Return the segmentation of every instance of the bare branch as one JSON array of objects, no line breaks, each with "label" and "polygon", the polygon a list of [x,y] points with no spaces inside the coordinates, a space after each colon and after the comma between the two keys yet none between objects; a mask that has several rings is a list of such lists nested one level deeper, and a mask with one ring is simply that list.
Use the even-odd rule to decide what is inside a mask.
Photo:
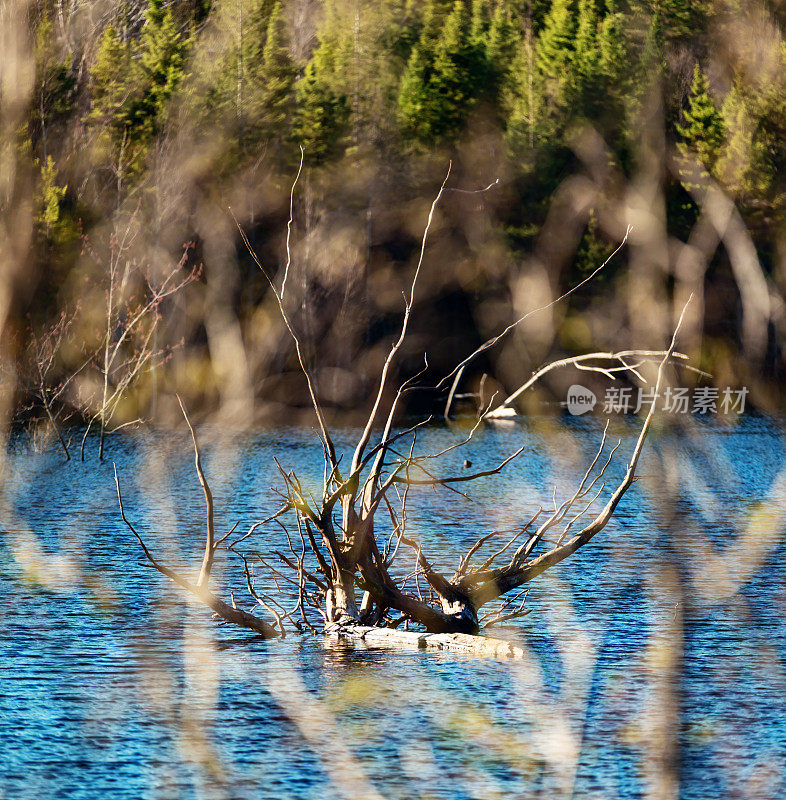
[{"label": "bare branch", "polygon": [[214,611],[219,617],[229,622],[252,630],[266,638],[277,638],[278,634],[274,628],[266,622],[221,600],[211,593],[205,584],[193,583],[157,561],[135,528],[126,516],[116,469],[115,465],[114,475],[119,505],[122,519],[138,541],[152,567],[181,587],[185,589]]},{"label": "bare branch", "polygon": [[[441,485],[449,488],[449,484],[461,482],[470,482],[483,477],[487,477],[498,473],[509,463],[515,459],[526,449],[526,445],[522,445],[521,447],[493,468],[465,475],[451,476],[442,478],[432,477],[424,479],[399,478],[396,472],[392,478],[393,482],[410,484],[411,485]],[[416,458],[414,466],[416,466],[424,472],[427,471],[419,464]]]},{"label": "bare branch", "polygon": [[[615,373],[630,371],[637,375],[636,367],[645,362],[659,363],[668,351],[628,350],[616,352],[598,352],[560,359],[550,363],[540,368],[520,387],[503,401],[499,406],[483,415],[485,419],[508,416],[514,401],[530,388],[546,374],[552,370],[568,366],[574,366],[579,369],[601,373],[614,380]],[[583,363],[597,360],[616,361],[622,365],[618,367],[611,366],[607,367]],[[673,352],[669,357],[687,362],[688,356],[678,352]],[[642,358],[641,362],[633,367],[624,360],[629,357]]]},{"label": "bare branch", "polygon": [[[460,580],[458,584],[466,588],[474,587],[473,598],[475,603],[479,606],[531,580],[571,555],[590,540],[606,526],[618,504],[634,480],[636,467],[654,416],[656,404],[652,403],[638,437],[624,477],[605,506],[591,523],[565,543],[559,544],[546,553],[525,564],[512,563],[507,567],[482,573],[475,573]],[[692,294],[684,307],[674,331],[670,345],[660,362],[655,389],[655,395],[660,394],[665,368],[675,349],[678,335],[688,307],[692,299]],[[582,483],[586,480],[586,473]]]},{"label": "bare branch", "polygon": [[607,265],[625,245],[632,229],[629,225],[621,242],[608,258],[588,276],[559,297],[545,305],[530,311],[509,325],[502,331],[479,346],[475,351],[465,358],[447,375],[439,382],[438,387],[442,386],[455,375],[458,370],[464,368],[479,355],[495,345],[511,331],[527,319],[537,313],[549,309],[571,295],[594,278],[600,271],[604,269]]},{"label": "bare branch", "polygon": [[273,281],[264,268],[233,211],[229,208],[230,213],[237,227],[243,242],[248,252],[267,280],[277,302],[282,319],[295,345],[296,352],[301,370],[306,380],[310,397],[320,429],[322,440],[327,450],[330,461],[332,467],[337,469],[338,464],[334,444],[328,430],[323,411],[317,395],[315,381],[305,362],[300,339],[295,330],[284,307],[282,295],[278,291]]},{"label": "bare branch", "polygon": [[291,252],[290,248],[291,232],[294,216],[294,193],[303,168],[305,151],[302,145],[300,145],[300,162],[296,176],[290,191],[290,209],[289,218],[287,224],[286,249],[287,257],[280,293],[283,302],[285,294],[286,284],[291,264]]},{"label": "bare branch", "polygon": [[[258,528],[272,521],[277,519],[292,508],[291,503],[287,503],[272,515],[252,525],[249,529],[247,533],[227,546],[226,550],[231,550],[237,545],[249,538]],[[222,543],[230,535],[228,534],[216,543],[216,547]]]},{"label": "bare branch", "polygon": [[215,551],[214,508],[212,493],[202,467],[200,450],[195,431],[190,421],[182,400],[178,394],[177,399],[192,437],[195,455],[195,467],[204,493],[206,509],[206,538],[205,551],[197,585],[202,586],[207,584],[209,580]]},{"label": "bare branch", "polygon": [[414,275],[410,287],[409,296],[405,301],[405,312],[399,337],[392,347],[382,367],[377,395],[365,427],[360,437],[353,456],[351,471],[355,471],[361,460],[365,448],[369,440],[383,397],[386,386],[388,373],[392,362],[396,354],[405,340],[414,299],[417,282],[421,269],[435,210],[442,196],[451,173],[452,165],[451,161],[439,190],[431,205],[421,242],[420,252]]}]

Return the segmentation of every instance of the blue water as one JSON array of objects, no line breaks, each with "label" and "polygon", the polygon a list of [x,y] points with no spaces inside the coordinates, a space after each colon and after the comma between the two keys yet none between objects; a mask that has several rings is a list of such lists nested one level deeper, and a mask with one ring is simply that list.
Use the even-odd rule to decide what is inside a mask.
[{"label": "blue water", "polygon": [[[609,526],[576,556],[534,581],[527,601],[533,613],[497,634],[515,639],[529,654],[524,662],[506,662],[439,652],[405,652],[336,646],[312,635],[267,642],[216,622],[143,563],[138,545],[119,517],[111,465],[117,464],[128,515],[163,562],[188,570],[199,567],[204,525],[203,502],[188,441],[182,434],[139,432],[110,440],[107,462],[97,463],[92,445],[86,462],[65,463],[55,450],[34,454],[21,439],[11,447],[4,477],[5,504],[0,513],[0,798],[461,798],[528,797],[635,798],[653,796],[659,786],[682,798],[786,797],[786,588],[782,540],[786,508],[782,476],[786,438],[779,422],[748,416],[734,426],[718,421],[654,433],[639,467],[640,482],[627,494]],[[479,431],[465,452],[455,450],[437,464],[441,470],[459,470],[468,454],[476,469],[492,465],[524,443],[526,452],[499,475],[478,483],[468,501],[449,492],[421,490],[410,495],[410,532],[446,571],[482,532],[513,526],[550,501],[554,484],[563,498],[580,477],[602,434],[598,419],[534,420]],[[239,532],[277,508],[275,457],[314,488],[322,478],[321,452],[309,430],[287,429],[240,437],[208,429],[201,434],[222,532],[239,520]],[[214,587],[249,607],[236,561],[218,562]],[[619,479],[637,432],[636,421],[618,422],[611,434],[623,441],[607,484]],[[438,449],[458,440],[460,432],[436,426],[421,433],[419,447]],[[255,541],[262,552],[282,547],[282,534],[272,526]],[[339,434],[339,448],[349,448],[355,430]]]}]

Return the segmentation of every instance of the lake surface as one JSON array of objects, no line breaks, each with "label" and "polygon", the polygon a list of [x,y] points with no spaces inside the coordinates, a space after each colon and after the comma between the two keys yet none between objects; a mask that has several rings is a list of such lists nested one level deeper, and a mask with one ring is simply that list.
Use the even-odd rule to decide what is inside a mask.
[{"label": "lake surface", "polygon": [[[436,652],[403,652],[338,646],[309,635],[269,643],[213,621],[142,562],[138,545],[119,518],[111,463],[116,462],[128,514],[164,563],[198,570],[203,543],[204,509],[189,442],[182,434],[140,432],[109,440],[107,461],[98,464],[93,442],[86,462],[65,463],[56,451],[31,454],[21,439],[12,446],[4,479],[6,498],[0,517],[0,798],[14,798],[553,798],[774,798],[786,796],[786,564],[782,542],[786,510],[785,437],[781,422],[748,416],[731,425],[717,420],[654,432],[640,464],[641,481],[627,494],[609,526],[578,554],[531,584],[530,615],[497,633],[521,644],[529,657],[518,663]],[[438,466],[459,471],[466,456],[481,470],[526,443],[521,458],[473,489],[471,503],[447,491],[412,491],[410,530],[445,569],[485,531],[514,526],[577,483],[601,437],[601,419],[550,420],[543,418],[480,430],[465,452],[453,451]],[[277,508],[275,458],[316,488],[322,476],[321,451],[311,430],[289,429],[222,438],[216,429],[201,432],[222,532],[238,521],[241,532]],[[622,442],[608,485],[619,479],[639,428],[634,420],[616,422],[611,433]],[[219,562],[214,587],[231,586],[239,603],[248,608],[237,563]],[[437,449],[460,439],[460,432],[434,426],[420,436],[419,447]],[[271,526],[256,540],[261,551],[281,546],[281,532]],[[339,435],[341,448],[349,447],[354,431]]]}]

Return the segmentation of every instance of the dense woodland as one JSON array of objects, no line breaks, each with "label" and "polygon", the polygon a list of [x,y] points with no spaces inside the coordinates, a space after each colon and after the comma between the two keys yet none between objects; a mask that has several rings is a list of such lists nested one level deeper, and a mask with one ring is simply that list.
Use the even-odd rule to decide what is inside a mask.
[{"label": "dense woodland", "polygon": [[[292,0],[133,0],[127,3],[45,2],[27,8],[34,67],[21,124],[5,134],[34,200],[26,284],[16,325],[20,409],[67,418],[115,417],[116,423],[154,412],[162,384],[224,410],[307,406],[300,375],[265,276],[241,241],[242,230],[266,272],[279,283],[290,258],[293,313],[319,372],[323,400],[337,408],[352,409],[369,393],[363,376],[375,373],[402,312],[401,293],[411,274],[428,206],[452,159],[451,179],[431,245],[403,372],[419,369],[426,349],[434,376],[446,374],[465,353],[533,305],[578,283],[607,258],[624,236],[631,185],[653,199],[661,245],[642,237],[549,319],[479,360],[465,380],[472,390],[484,372],[499,389],[513,389],[550,352],[569,353],[601,345],[662,346],[674,315],[642,319],[631,285],[653,300],[667,298],[682,278],[674,243],[701,237],[701,193],[711,184],[732,200],[756,249],[768,294],[781,296],[786,169],[786,51],[780,33],[786,14],[777,4],[684,0],[409,0]],[[780,321],[775,303],[765,321],[765,341],[747,342],[739,277],[724,247],[710,248],[700,280],[706,292],[692,354],[726,384],[778,377]]]}]

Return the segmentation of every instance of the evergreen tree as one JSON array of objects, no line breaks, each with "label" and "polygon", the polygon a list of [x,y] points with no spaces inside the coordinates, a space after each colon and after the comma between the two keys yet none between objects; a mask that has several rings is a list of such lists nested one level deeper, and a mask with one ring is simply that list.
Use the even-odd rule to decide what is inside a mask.
[{"label": "evergreen tree", "polygon": [[490,21],[490,13],[488,0],[472,0],[470,28],[470,40],[473,45],[480,48],[484,47],[488,33]]},{"label": "evergreen tree", "polygon": [[550,138],[557,134],[564,123],[564,110],[567,99],[569,82],[574,56],[574,40],[576,25],[572,0],[555,0],[544,21],[544,26],[538,38],[535,50],[535,62],[537,70],[537,85],[542,110],[539,115],[538,124],[540,135]]},{"label": "evergreen tree", "polygon": [[68,120],[75,109],[76,89],[76,77],[72,68],[72,57],[70,53],[63,56],[54,35],[54,30],[49,16],[45,16],[36,28],[35,45],[36,80],[35,85],[35,128],[40,134],[40,142],[44,160],[48,157],[50,134],[57,137],[59,130]]},{"label": "evergreen tree", "polygon": [[[270,0],[232,0],[221,5],[214,21],[218,52],[200,53],[195,56],[194,74],[187,91],[192,95],[193,115],[205,118],[213,128],[230,128],[233,136],[245,142],[254,138],[253,129],[263,123],[265,104],[259,94],[270,77],[279,78],[271,74],[271,64],[266,68],[264,64],[268,29],[275,4]],[[280,21],[275,26],[277,36],[283,38],[283,30]],[[285,43],[281,42],[281,50],[285,50]],[[279,60],[278,52],[273,60]]]},{"label": "evergreen tree", "polygon": [[640,81],[643,86],[647,87],[657,80],[661,80],[666,71],[665,52],[665,37],[663,23],[659,14],[654,14],[651,19],[642,48],[638,71]]},{"label": "evergreen tree", "polygon": [[327,48],[331,54],[331,70],[325,78],[334,97],[345,97],[347,105],[347,142],[354,154],[391,145],[398,133],[395,104],[402,72],[410,54],[413,38],[416,42],[432,33],[432,43],[436,41],[438,18],[435,7],[425,9],[426,22],[403,0],[380,0],[372,6],[349,0],[325,0],[325,16],[318,30],[320,48]]},{"label": "evergreen tree", "polygon": [[571,113],[579,115],[595,120],[601,110],[604,100],[600,78],[599,63],[600,59],[598,35],[599,21],[595,0],[579,0],[577,26],[572,60],[569,78],[571,101]]},{"label": "evergreen tree", "polygon": [[266,30],[265,42],[259,67],[254,76],[254,102],[262,131],[266,138],[280,136],[288,126],[293,112],[295,72],[289,53],[286,38],[286,31],[280,2],[276,2],[270,14]]},{"label": "evergreen tree", "polygon": [[[274,74],[278,66],[286,71],[289,66],[286,52],[285,33],[280,9],[276,10],[276,3],[271,0],[237,0],[227,21],[230,25],[229,33],[234,43],[228,54],[227,62],[223,69],[223,89],[225,93],[226,111],[234,115],[241,129],[261,124],[264,114],[264,103],[259,96],[267,78],[277,78]],[[270,64],[265,68],[265,49],[267,45],[269,28],[275,11],[277,18],[273,23],[277,41],[271,45],[276,54],[270,53],[268,58],[283,59],[275,68]]]},{"label": "evergreen tree", "polygon": [[[607,261],[615,247],[601,234],[596,213],[594,208],[590,213],[585,230],[573,261],[572,268],[576,275],[583,277],[596,270],[599,265]],[[596,277],[598,285],[607,282],[613,270],[613,266],[610,270],[606,270]]]},{"label": "evergreen tree", "polygon": [[100,41],[96,62],[91,72],[92,107],[89,122],[100,129],[99,149],[114,165],[118,186],[130,175],[140,173],[148,145],[161,129],[167,104],[183,76],[186,46],[177,30],[170,10],[164,7],[161,0],[151,0],[138,44],[124,43],[113,25],[107,26]]},{"label": "evergreen tree", "polygon": [[761,122],[756,113],[756,103],[740,82],[736,82],[727,96],[721,110],[722,124],[726,134],[726,140],[715,165],[715,174],[729,192],[742,201],[756,199],[760,202],[769,195],[775,176],[770,157],[770,149],[762,136]]},{"label": "evergreen tree", "polygon": [[558,83],[564,81],[568,69],[573,59],[574,41],[576,26],[572,0],[554,0],[550,10],[545,19],[543,29],[538,38],[536,52],[536,61],[539,71],[546,81]]},{"label": "evergreen tree", "polygon": [[608,11],[602,21],[598,38],[598,64],[599,70],[609,90],[617,96],[624,95],[628,81],[629,69],[629,54],[624,32],[624,15],[617,10],[613,3],[609,3]]},{"label": "evergreen tree", "polygon": [[457,137],[482,88],[486,62],[484,51],[479,43],[473,40],[471,21],[463,2],[457,0],[444,23],[439,38],[433,43],[429,25],[424,26],[424,34],[414,49],[403,78],[399,95],[399,108],[405,132],[409,137],[422,143],[432,143]]},{"label": "evergreen tree", "polygon": [[617,11],[613,3],[609,3],[607,13],[601,23],[598,35],[598,72],[603,100],[602,118],[605,122],[605,134],[610,142],[619,141],[627,133],[625,123],[635,75],[630,70],[631,53],[625,34],[625,24],[624,15]]},{"label": "evergreen tree", "polygon": [[595,0],[579,0],[577,26],[574,46],[575,50],[573,61],[573,73],[586,78],[595,75],[599,60],[598,35],[599,20]]},{"label": "evergreen tree", "polygon": [[163,0],[149,0],[149,7],[139,45],[139,62],[140,76],[143,83],[143,92],[136,110],[137,117],[136,122],[141,133],[146,136],[157,134],[168,101],[182,78],[184,73],[186,46],[177,29],[170,9],[163,6]]},{"label": "evergreen tree", "polygon": [[121,140],[132,119],[132,106],[136,89],[135,73],[130,46],[123,42],[114,26],[110,25],[105,28],[99,43],[96,60],[91,72],[92,111],[89,117],[89,122],[101,125],[116,144]]},{"label": "evergreen tree", "polygon": [[121,190],[128,176],[139,171],[143,155],[137,123],[137,111],[140,98],[139,75],[137,66],[132,57],[132,46],[123,41],[114,26],[110,25],[103,32],[99,45],[96,61],[91,72],[92,108],[87,120],[88,125],[98,131],[95,140],[95,156],[98,163],[108,163],[113,173],[117,190]]},{"label": "evergreen tree", "polygon": [[661,26],[665,41],[683,40],[689,37],[697,37],[705,29],[712,5],[712,0],[635,0],[630,4],[634,13],[645,19],[657,17]]},{"label": "evergreen tree", "polygon": [[489,87],[489,95],[498,107],[503,93],[510,90],[513,66],[522,45],[520,37],[513,22],[509,9],[506,4],[500,3],[494,10],[485,39],[485,57],[487,64]]},{"label": "evergreen tree", "polygon": [[36,160],[36,165],[39,169],[39,176],[38,186],[35,198],[35,209],[34,220],[39,231],[49,238],[58,232],[58,225],[61,221],[61,205],[66,193],[67,185],[59,186],[57,180],[57,170],[51,154],[43,164]]},{"label": "evergreen tree", "polygon": [[427,117],[430,99],[428,90],[433,70],[433,53],[429,53],[422,39],[413,48],[402,78],[398,99],[398,107],[404,132],[407,137],[425,142],[432,136],[432,122]]},{"label": "evergreen tree", "polygon": [[534,26],[535,32],[541,32],[545,26],[546,19],[550,12],[555,0],[524,0],[524,6],[531,15]]},{"label": "evergreen tree", "polygon": [[297,105],[294,129],[294,141],[305,149],[307,161],[314,164],[320,163],[339,149],[346,130],[350,110],[347,97],[334,89],[333,79],[334,71],[334,55],[332,47],[327,43],[321,43],[314,53],[296,87],[296,99]]},{"label": "evergreen tree", "polygon": [[444,3],[439,0],[426,0],[422,7],[420,33],[418,38],[418,42],[424,51],[433,55],[446,14]]},{"label": "evergreen tree", "polygon": [[683,123],[676,126],[680,136],[679,149],[684,155],[695,154],[703,167],[711,173],[717,161],[725,136],[723,119],[710,94],[708,82],[700,66],[696,63],[687,107],[683,111]]},{"label": "evergreen tree", "polygon": [[418,40],[413,47],[401,80],[398,96],[398,110],[404,134],[407,138],[424,143],[433,139],[435,135],[433,114],[431,84],[433,79],[435,54],[440,29],[438,8],[434,0],[428,0],[424,9],[420,34]]},{"label": "evergreen tree", "polygon": [[435,51],[432,87],[437,103],[437,109],[440,120],[437,130],[438,135],[452,136],[461,126],[483,86],[486,75],[483,42],[473,40],[470,19],[462,0],[457,0],[445,23]]},{"label": "evergreen tree", "polygon": [[506,138],[515,158],[534,148],[536,122],[541,110],[541,95],[536,90],[535,39],[531,19],[528,18],[507,78],[500,93],[500,102],[506,123]]}]

